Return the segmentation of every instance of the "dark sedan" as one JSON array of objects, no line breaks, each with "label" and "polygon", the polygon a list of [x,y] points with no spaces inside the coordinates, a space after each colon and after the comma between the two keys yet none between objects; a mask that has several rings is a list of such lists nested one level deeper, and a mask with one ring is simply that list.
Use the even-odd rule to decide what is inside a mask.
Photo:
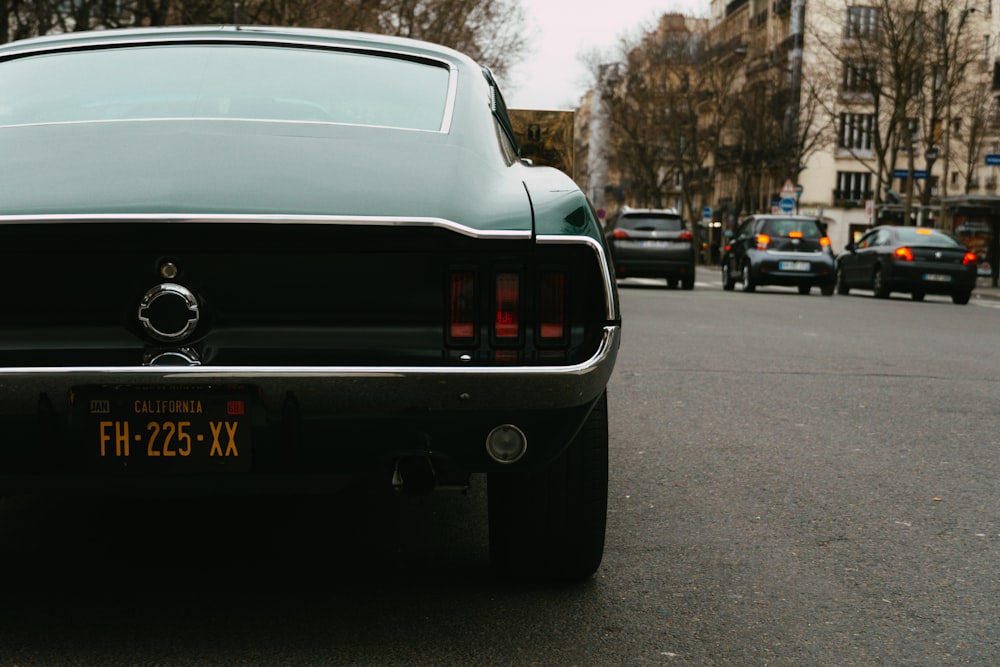
[{"label": "dark sedan", "polygon": [[0,239],[6,250],[2,272],[9,286],[0,320],[0,492],[211,493],[330,491],[355,473],[375,471],[402,491],[462,485],[473,472],[488,475],[490,555],[500,572],[575,580],[592,574],[602,559],[606,516],[608,447],[606,389],[619,346],[620,314],[607,248],[594,209],[567,174],[521,161],[503,99],[491,72],[455,51],[423,42],[346,32],[222,27],[100,31],[9,43],[0,48]]},{"label": "dark sedan", "polygon": [[824,296],[833,296],[835,281],[835,262],[824,227],[816,218],[800,216],[766,215],[752,215],[742,221],[733,238],[725,247],[722,262],[723,288],[732,291],[736,283],[741,281],[744,292],[754,292],[757,286],[766,285],[796,286],[800,294],[808,294],[813,286],[819,287]]},{"label": "dark sedan", "polygon": [[609,241],[617,278],[637,277],[665,279],[669,287],[675,287],[679,284],[684,289],[694,289],[696,258],[692,235],[685,222],[676,210],[662,209],[636,209],[625,207],[616,219],[611,230]]},{"label": "dark sedan", "polygon": [[905,226],[879,226],[868,231],[855,243],[849,243],[837,260],[837,288],[839,294],[848,294],[851,288],[871,289],[877,298],[887,298],[893,292],[909,293],[913,300],[920,301],[928,294],[943,294],[951,296],[953,303],[963,305],[968,303],[976,281],[977,271],[977,256],[950,234],[937,229]]}]

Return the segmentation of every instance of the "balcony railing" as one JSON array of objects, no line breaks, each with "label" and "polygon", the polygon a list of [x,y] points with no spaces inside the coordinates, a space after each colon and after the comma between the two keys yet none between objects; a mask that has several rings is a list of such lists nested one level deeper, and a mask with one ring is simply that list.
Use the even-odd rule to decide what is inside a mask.
[{"label": "balcony railing", "polygon": [[834,207],[845,208],[857,208],[864,205],[865,200],[872,199],[874,194],[872,190],[861,190],[859,189],[845,190],[834,189],[833,192],[832,202]]}]

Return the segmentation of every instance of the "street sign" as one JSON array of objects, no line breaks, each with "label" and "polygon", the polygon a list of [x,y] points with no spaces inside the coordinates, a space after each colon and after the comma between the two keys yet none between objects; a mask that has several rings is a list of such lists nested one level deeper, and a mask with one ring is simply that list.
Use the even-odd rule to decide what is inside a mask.
[{"label": "street sign", "polygon": [[794,211],[796,203],[794,199],[786,197],[780,200],[779,205],[780,210],[785,213],[790,213]]},{"label": "street sign", "polygon": [[780,191],[782,198],[788,198],[794,196],[796,193],[796,187],[792,181],[789,179],[785,181],[785,182]]},{"label": "street sign", "polygon": [[985,157],[985,164],[989,166],[1000,166],[1000,154],[987,154]]},{"label": "street sign", "polygon": [[[928,170],[914,170],[913,175],[914,179],[919,180],[928,178]],[[909,174],[908,169],[896,169],[893,173],[893,178],[907,178]]]},{"label": "street sign", "polygon": [[712,207],[704,207],[702,210],[702,216],[703,220],[711,220],[712,216]]}]

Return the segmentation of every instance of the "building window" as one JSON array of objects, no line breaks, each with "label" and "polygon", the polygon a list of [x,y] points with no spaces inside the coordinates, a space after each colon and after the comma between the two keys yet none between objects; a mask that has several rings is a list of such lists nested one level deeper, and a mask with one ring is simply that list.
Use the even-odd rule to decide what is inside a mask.
[{"label": "building window", "polygon": [[871,183],[872,176],[871,172],[837,172],[837,187],[834,193],[835,204],[842,206],[847,202],[857,203],[872,198]]},{"label": "building window", "polygon": [[871,93],[876,80],[876,69],[874,64],[863,61],[850,61],[844,63],[842,82],[842,89],[844,92],[857,93]]},{"label": "building window", "polygon": [[880,16],[878,7],[852,6],[847,8],[847,19],[845,25],[845,38],[852,40],[870,40],[877,36]]},{"label": "building window", "polygon": [[839,129],[838,146],[845,149],[870,151],[873,147],[874,114],[857,114],[841,113],[839,120]]}]

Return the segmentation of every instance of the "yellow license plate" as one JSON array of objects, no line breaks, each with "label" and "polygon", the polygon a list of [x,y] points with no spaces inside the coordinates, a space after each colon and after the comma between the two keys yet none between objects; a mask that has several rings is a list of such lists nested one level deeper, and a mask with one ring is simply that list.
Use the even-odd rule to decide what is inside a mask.
[{"label": "yellow license plate", "polygon": [[141,472],[249,471],[251,462],[251,427],[249,394],[195,390],[143,390],[90,388],[73,392],[74,428],[91,464],[99,469]]}]

